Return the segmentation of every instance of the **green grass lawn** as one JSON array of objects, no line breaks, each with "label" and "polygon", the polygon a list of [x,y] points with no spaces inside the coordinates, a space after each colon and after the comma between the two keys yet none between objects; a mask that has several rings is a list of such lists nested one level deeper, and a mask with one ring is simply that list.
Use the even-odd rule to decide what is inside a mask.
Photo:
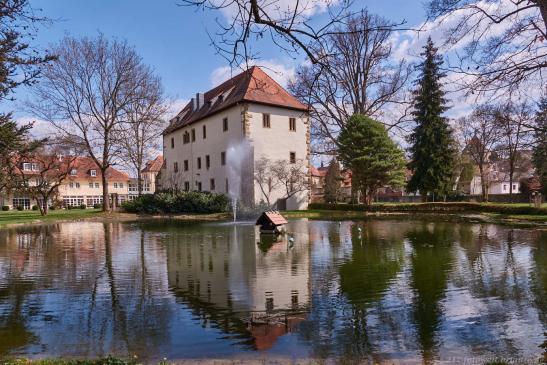
[{"label": "green grass lawn", "polygon": [[75,209],[69,210],[62,209],[50,211],[47,216],[41,216],[39,211],[28,210],[24,211],[19,211],[15,210],[9,211],[0,211],[0,226],[9,224],[24,223],[30,223],[36,221],[66,220],[87,218],[100,215],[101,211],[100,209]]}]

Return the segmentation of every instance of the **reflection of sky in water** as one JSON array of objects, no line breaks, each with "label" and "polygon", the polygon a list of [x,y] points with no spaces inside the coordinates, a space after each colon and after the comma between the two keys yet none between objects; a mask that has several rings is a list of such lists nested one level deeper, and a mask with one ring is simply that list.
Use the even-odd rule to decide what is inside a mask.
[{"label": "reflection of sky in water", "polygon": [[547,263],[546,233],[498,226],[404,221],[328,222],[299,220],[290,223],[286,229],[297,239],[292,247],[284,237],[277,241],[261,238],[252,224],[237,225],[227,224],[184,225],[176,222],[124,223],[67,223],[0,230],[0,356],[98,356],[112,353],[123,356],[138,354],[142,358],[175,358],[252,356],[263,355],[296,358],[308,356],[381,361],[388,359],[428,360],[498,355],[531,357],[540,355],[547,324],[547,274],[544,267]]}]

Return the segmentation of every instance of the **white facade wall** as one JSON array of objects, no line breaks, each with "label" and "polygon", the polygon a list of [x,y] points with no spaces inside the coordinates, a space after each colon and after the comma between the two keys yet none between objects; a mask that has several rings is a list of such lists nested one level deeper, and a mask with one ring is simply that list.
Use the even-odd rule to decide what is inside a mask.
[{"label": "white facade wall", "polygon": [[[303,112],[279,107],[250,103],[236,105],[168,134],[163,136],[164,156],[167,165],[161,176],[162,188],[176,188],[183,191],[187,182],[192,190],[197,190],[201,181],[201,191],[211,191],[211,178],[215,181],[215,193],[236,194],[246,202],[260,203],[264,198],[258,185],[254,181],[254,162],[264,156],[272,161],[285,160],[289,163],[290,152],[294,152],[297,160],[304,160],[305,167],[309,165],[309,124],[307,115]],[[306,209],[309,198],[309,191],[302,191],[287,200],[287,209]],[[183,135],[187,132],[191,133],[191,129],[195,129],[196,137],[194,142],[183,144]],[[270,201],[274,203],[285,195],[284,189],[279,188],[271,194]],[[270,114],[270,128],[263,128],[263,113]],[[289,130],[289,118],[296,118],[296,131]],[[221,165],[221,152],[226,152],[226,166]],[[228,118],[228,131],[223,131],[223,118]],[[206,169],[206,155],[210,155],[211,167]],[[206,140],[203,138],[202,129],[205,124],[207,132]],[[201,157],[201,169],[198,169],[197,157]],[[184,160],[188,160],[188,171],[184,170]],[[178,166],[178,173],[174,171],[176,162]],[[174,147],[170,144],[173,137]]]},{"label": "white facade wall", "polygon": [[[496,195],[499,194],[510,194],[510,185],[509,181],[501,182],[498,181],[494,182],[489,182],[489,189],[488,194]],[[474,176],[471,182],[470,193],[472,195],[482,195],[482,189],[481,180],[479,176]],[[517,181],[513,181],[513,193],[520,193],[520,183]]]}]

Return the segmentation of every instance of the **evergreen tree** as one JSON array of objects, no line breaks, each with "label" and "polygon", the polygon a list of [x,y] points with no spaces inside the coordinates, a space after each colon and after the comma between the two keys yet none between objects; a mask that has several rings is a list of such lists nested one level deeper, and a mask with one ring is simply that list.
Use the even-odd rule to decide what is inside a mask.
[{"label": "evergreen tree", "polygon": [[533,155],[533,163],[543,189],[543,193],[547,195],[547,122],[547,97],[543,97],[540,102],[538,110],[536,114],[536,118],[535,123],[536,123],[535,144]]},{"label": "evergreen tree", "polygon": [[353,115],[341,130],[338,140],[339,146],[339,159],[352,170],[352,189],[361,191],[365,198],[365,203],[370,206],[378,189],[385,186],[398,187],[404,185],[404,173],[405,161],[403,152],[389,136],[383,124],[363,115]]},{"label": "evergreen tree", "polygon": [[[39,66],[54,59],[52,56],[39,56],[36,50],[31,48],[25,39],[32,38],[33,23],[45,20],[36,17],[27,0],[6,0],[0,2],[0,103],[11,99],[11,95],[19,85],[31,85],[36,81],[40,71]],[[29,131],[33,124],[19,126],[12,119],[11,113],[0,113],[0,189],[5,188],[7,183],[13,180],[10,167],[13,155],[26,153],[37,147],[43,141],[36,141],[28,144],[29,136]]]},{"label": "evergreen tree", "polygon": [[330,203],[335,203],[339,200],[341,191],[341,186],[340,184],[342,179],[340,169],[339,163],[334,159],[329,164],[325,178],[324,187],[324,198],[325,202]]},{"label": "evergreen tree", "polygon": [[448,120],[442,114],[447,110],[445,94],[442,88],[441,81],[445,74],[441,71],[442,59],[430,38],[429,38],[422,54],[424,60],[418,67],[420,74],[416,82],[417,86],[413,94],[413,114],[416,125],[409,138],[411,158],[409,166],[413,173],[406,189],[411,192],[419,191],[425,198],[429,194],[445,196],[451,189],[451,179],[454,169],[455,146]]}]

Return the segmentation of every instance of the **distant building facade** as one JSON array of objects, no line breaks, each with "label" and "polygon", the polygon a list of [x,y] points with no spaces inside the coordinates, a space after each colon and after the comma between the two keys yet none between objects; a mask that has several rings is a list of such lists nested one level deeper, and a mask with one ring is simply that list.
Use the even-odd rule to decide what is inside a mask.
[{"label": "distant building facade", "polygon": [[[102,188],[102,176],[101,171],[93,160],[89,157],[76,157],[70,165],[70,171],[59,187],[55,199],[63,204],[63,206],[81,206],[83,203],[89,207],[103,203]],[[110,167],[106,171],[110,194],[117,194],[119,203],[127,200],[129,196],[128,190],[129,180],[128,174]],[[14,191],[12,192],[3,192],[0,196],[0,206],[8,206],[11,210],[21,206],[24,209],[30,209],[34,205],[38,205],[39,203],[26,194]],[[33,174],[37,178],[42,167],[36,162],[22,160],[19,167],[32,184]],[[47,203],[51,205],[55,203],[53,200]]]},{"label": "distant building facade", "polygon": [[[161,155],[152,160],[147,162],[144,168],[141,172],[142,184],[142,194],[154,194],[157,189],[158,177],[164,163],[163,155]],[[129,196],[129,200],[135,199],[138,195],[138,178],[131,178],[129,182],[129,188],[128,192]]]},{"label": "distant building facade", "polygon": [[[304,173],[309,173],[309,159],[310,131],[308,107],[292,96],[258,67],[251,68],[205,93],[198,93],[170,123],[163,135],[164,167],[161,172],[160,188],[165,189],[206,191],[223,193],[238,197],[246,204],[258,203],[265,200],[259,185],[254,178],[256,160],[263,158],[273,161],[282,160],[289,164],[302,162],[305,169]],[[309,199],[309,190],[297,192],[283,203],[287,209],[306,209]],[[276,187],[269,197],[271,202],[283,200],[285,193],[284,187]]]}]

